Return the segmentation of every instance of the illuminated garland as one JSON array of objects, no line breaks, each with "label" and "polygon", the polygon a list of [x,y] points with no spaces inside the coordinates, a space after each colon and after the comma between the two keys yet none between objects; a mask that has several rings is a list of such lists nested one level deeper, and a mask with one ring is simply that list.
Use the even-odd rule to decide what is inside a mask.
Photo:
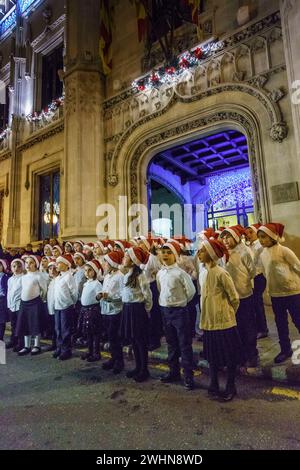
[{"label": "illuminated garland", "polygon": [[51,119],[56,112],[58,108],[59,108],[64,105],[64,94],[63,96],[57,99],[53,100],[51,104],[39,113],[35,112],[26,116],[26,119],[30,122],[37,122],[43,120]]},{"label": "illuminated garland", "polygon": [[9,134],[10,130],[9,126],[8,128],[4,129],[6,130],[1,131],[0,136],[0,142],[1,142],[7,138]]},{"label": "illuminated garland", "polygon": [[217,51],[223,47],[223,42],[217,41],[219,42],[213,41],[201,47],[199,46],[178,56],[170,63],[153,70],[145,76],[135,80],[132,83],[132,87],[138,91],[143,91],[159,87],[164,84],[174,84],[178,82],[183,73],[187,70],[195,67],[212,55]]},{"label": "illuminated garland", "polygon": [[210,199],[212,206],[216,206],[215,210],[235,207],[238,203],[239,206],[246,205],[253,205],[253,198],[251,177],[250,168],[240,169],[234,171],[216,175],[207,178]]}]

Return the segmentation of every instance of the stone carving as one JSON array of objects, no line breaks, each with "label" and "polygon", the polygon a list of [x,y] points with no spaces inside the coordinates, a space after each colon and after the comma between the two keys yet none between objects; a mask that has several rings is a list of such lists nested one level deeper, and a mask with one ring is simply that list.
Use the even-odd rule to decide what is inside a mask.
[{"label": "stone carving", "polygon": [[113,186],[117,186],[118,182],[118,175],[116,174],[110,174],[109,176],[108,174],[107,181],[109,185],[115,187]]},{"label": "stone carving", "polygon": [[263,75],[259,75],[250,80],[249,81],[250,84],[255,87],[259,88],[263,88],[264,86],[268,81],[268,75],[264,74]]},{"label": "stone carving", "polygon": [[276,103],[282,99],[286,94],[285,90],[282,88],[278,88],[280,89],[275,89],[271,91],[268,95],[271,100],[275,103]]},{"label": "stone carving", "polygon": [[286,123],[284,122],[278,122],[273,124],[270,133],[270,135],[273,141],[281,143],[287,137],[288,133],[288,128]]}]

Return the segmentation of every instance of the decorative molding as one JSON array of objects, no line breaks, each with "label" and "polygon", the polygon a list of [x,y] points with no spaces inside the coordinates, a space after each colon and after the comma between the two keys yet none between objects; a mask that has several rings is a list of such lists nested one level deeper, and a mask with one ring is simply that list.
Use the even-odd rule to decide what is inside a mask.
[{"label": "decorative molding", "polygon": [[9,173],[6,174],[5,183],[5,193],[4,191],[5,197],[7,197],[9,196]]},{"label": "decorative molding", "polygon": [[0,153],[0,162],[6,161],[6,160],[10,159],[12,155],[11,152],[12,151],[6,151],[2,153]]},{"label": "decorative molding", "polygon": [[30,148],[38,143],[42,142],[55,135],[60,133],[64,131],[64,121],[62,120],[59,122],[55,123],[55,126],[47,128],[47,129],[40,132],[35,135],[34,135],[24,143],[18,146],[18,151],[22,152]]}]

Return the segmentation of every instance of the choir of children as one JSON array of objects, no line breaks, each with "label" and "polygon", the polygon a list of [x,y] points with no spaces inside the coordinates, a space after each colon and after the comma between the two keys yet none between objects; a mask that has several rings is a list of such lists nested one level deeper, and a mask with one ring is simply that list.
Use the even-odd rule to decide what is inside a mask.
[{"label": "choir of children", "polygon": [[[20,356],[41,354],[40,338],[45,330],[52,342],[53,357],[64,361],[71,358],[74,338],[84,338],[89,350],[81,358],[92,363],[101,359],[101,339],[105,336],[110,348],[111,358],[102,364],[102,368],[119,375],[124,368],[123,345],[132,345],[136,367],[125,375],[137,382],[144,382],[150,377],[148,367],[148,351],[159,348],[163,334],[167,341],[169,372],[160,379],[164,384],[181,380],[180,366],[183,370],[184,386],[189,390],[194,389],[192,336],[195,328],[196,305],[200,302],[197,292],[201,293],[201,318],[196,325],[204,333],[203,356],[209,362],[210,375],[209,396],[228,402],[236,395],[235,378],[238,366],[256,367],[259,361],[256,340],[269,336],[262,296],[267,286],[271,298],[281,351],[274,359],[275,363],[280,363],[292,356],[288,325],[288,312],[300,334],[300,261],[292,251],[282,245],[284,225],[277,223],[264,224],[253,224],[245,229],[238,225],[217,230],[207,229],[199,234],[199,247],[195,257],[189,252],[190,242],[183,237],[168,240],[141,236],[131,240],[100,240],[86,245],[80,240],[60,245],[56,239],[45,244],[41,257],[33,253],[31,244],[20,258],[12,249],[7,256],[2,250],[0,262],[0,340],[3,340],[6,323],[11,321],[11,336],[7,348],[11,348]],[[218,376],[220,368],[227,369],[227,382],[224,392],[220,390]]]}]

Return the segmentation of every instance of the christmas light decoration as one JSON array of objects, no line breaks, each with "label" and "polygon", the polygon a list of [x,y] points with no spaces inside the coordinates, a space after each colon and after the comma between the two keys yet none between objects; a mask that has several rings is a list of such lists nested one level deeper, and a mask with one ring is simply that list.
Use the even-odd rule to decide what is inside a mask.
[{"label": "christmas light decoration", "polygon": [[51,104],[39,113],[35,112],[26,116],[26,119],[30,122],[37,122],[43,120],[48,120],[52,118],[58,109],[64,105],[64,99],[65,99],[64,95],[59,98],[54,100],[53,100]]},{"label": "christmas light decoration", "polygon": [[218,174],[207,178],[207,181],[211,203],[215,210],[219,210],[233,208],[237,205],[242,206],[253,206],[253,198],[251,177],[250,168],[245,168]]},{"label": "christmas light decoration", "polygon": [[7,138],[9,134],[10,130],[9,126],[8,128],[7,128],[4,130],[0,132],[0,142],[1,142]]},{"label": "christmas light decoration", "polygon": [[213,41],[204,45],[199,45],[195,48],[189,51],[187,51],[177,57],[170,63],[153,70],[148,74],[133,81],[131,86],[137,91],[145,91],[154,88],[158,88],[164,84],[174,85],[179,82],[182,75],[186,70],[196,67],[204,60],[210,57],[224,46],[223,42],[219,41]]}]

